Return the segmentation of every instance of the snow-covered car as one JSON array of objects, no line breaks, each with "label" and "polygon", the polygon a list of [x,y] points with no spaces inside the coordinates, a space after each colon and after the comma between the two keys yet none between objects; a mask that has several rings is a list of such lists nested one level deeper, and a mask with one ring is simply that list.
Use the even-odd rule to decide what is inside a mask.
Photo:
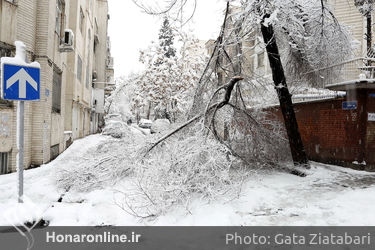
[{"label": "snow-covered car", "polygon": [[139,122],[138,126],[141,128],[147,129],[151,129],[152,123],[152,121],[150,120],[145,119],[141,119]]},{"label": "snow-covered car", "polygon": [[151,133],[160,133],[165,131],[169,129],[171,125],[169,120],[167,119],[156,119],[152,124],[151,129]]},{"label": "snow-covered car", "polygon": [[116,113],[114,114],[110,114],[106,115],[105,119],[107,120],[116,121],[122,121],[122,119],[121,114]]}]

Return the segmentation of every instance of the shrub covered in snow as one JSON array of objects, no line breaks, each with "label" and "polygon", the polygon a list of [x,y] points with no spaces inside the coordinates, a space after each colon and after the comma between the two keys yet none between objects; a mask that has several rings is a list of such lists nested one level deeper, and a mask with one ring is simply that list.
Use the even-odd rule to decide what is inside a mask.
[{"label": "shrub covered in snow", "polygon": [[151,133],[158,133],[168,131],[166,130],[170,129],[171,125],[168,119],[156,119],[151,126]]}]

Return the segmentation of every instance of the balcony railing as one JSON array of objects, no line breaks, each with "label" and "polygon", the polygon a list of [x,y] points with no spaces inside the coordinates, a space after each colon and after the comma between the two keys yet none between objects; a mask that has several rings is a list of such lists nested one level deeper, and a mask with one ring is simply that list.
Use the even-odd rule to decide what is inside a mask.
[{"label": "balcony railing", "polygon": [[114,58],[113,57],[109,57],[108,59],[107,57],[106,64],[107,69],[114,69]]},{"label": "balcony railing", "polygon": [[303,76],[306,79],[315,87],[325,87],[328,85],[368,80],[375,80],[375,58],[371,58],[361,57],[362,58],[357,58],[341,63],[337,64],[324,68],[319,69],[305,73]]}]

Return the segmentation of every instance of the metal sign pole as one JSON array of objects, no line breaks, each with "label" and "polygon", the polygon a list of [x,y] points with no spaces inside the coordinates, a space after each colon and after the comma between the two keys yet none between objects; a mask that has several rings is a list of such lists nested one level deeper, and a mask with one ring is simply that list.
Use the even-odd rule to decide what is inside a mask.
[{"label": "metal sign pole", "polygon": [[[24,181],[24,102],[25,101],[21,100],[18,102],[17,117],[17,146],[18,150],[17,159],[18,185],[18,203],[23,203]],[[24,61],[28,63],[28,59],[27,57],[26,50],[22,48],[18,48],[19,50],[18,52],[24,57]]]},{"label": "metal sign pole", "polygon": [[17,146],[18,150],[17,159],[18,184],[18,201],[19,203],[23,203],[23,185],[24,180],[23,176],[24,168],[24,101],[19,101],[18,103],[17,116]]},{"label": "metal sign pole", "polygon": [[1,85],[1,98],[8,100],[18,101],[17,114],[17,154],[16,161],[18,176],[18,202],[23,204],[24,200],[23,193],[24,195],[24,113],[25,101],[40,101],[40,64],[36,62],[29,63],[27,56],[26,47],[24,43],[20,41],[15,41],[16,53],[15,57],[3,57],[0,59],[1,63],[1,75],[0,79]]}]

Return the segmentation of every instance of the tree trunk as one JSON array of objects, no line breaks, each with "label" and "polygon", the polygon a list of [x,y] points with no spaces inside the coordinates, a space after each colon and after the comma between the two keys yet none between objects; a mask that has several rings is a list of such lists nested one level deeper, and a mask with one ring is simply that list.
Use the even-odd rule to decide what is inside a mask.
[{"label": "tree trunk", "polygon": [[265,15],[261,24],[261,30],[266,47],[267,52],[275,86],[278,95],[280,106],[283,116],[291,150],[294,165],[304,165],[308,168],[308,159],[304,149],[295,114],[292,102],[291,96],[288,89],[284,72],[277,44],[276,42],[274,30],[271,24],[265,25],[264,20],[269,17],[269,15]]},{"label": "tree trunk", "polygon": [[151,101],[148,102],[148,107],[146,119],[150,120],[148,119],[150,119],[151,107],[152,109]]}]

